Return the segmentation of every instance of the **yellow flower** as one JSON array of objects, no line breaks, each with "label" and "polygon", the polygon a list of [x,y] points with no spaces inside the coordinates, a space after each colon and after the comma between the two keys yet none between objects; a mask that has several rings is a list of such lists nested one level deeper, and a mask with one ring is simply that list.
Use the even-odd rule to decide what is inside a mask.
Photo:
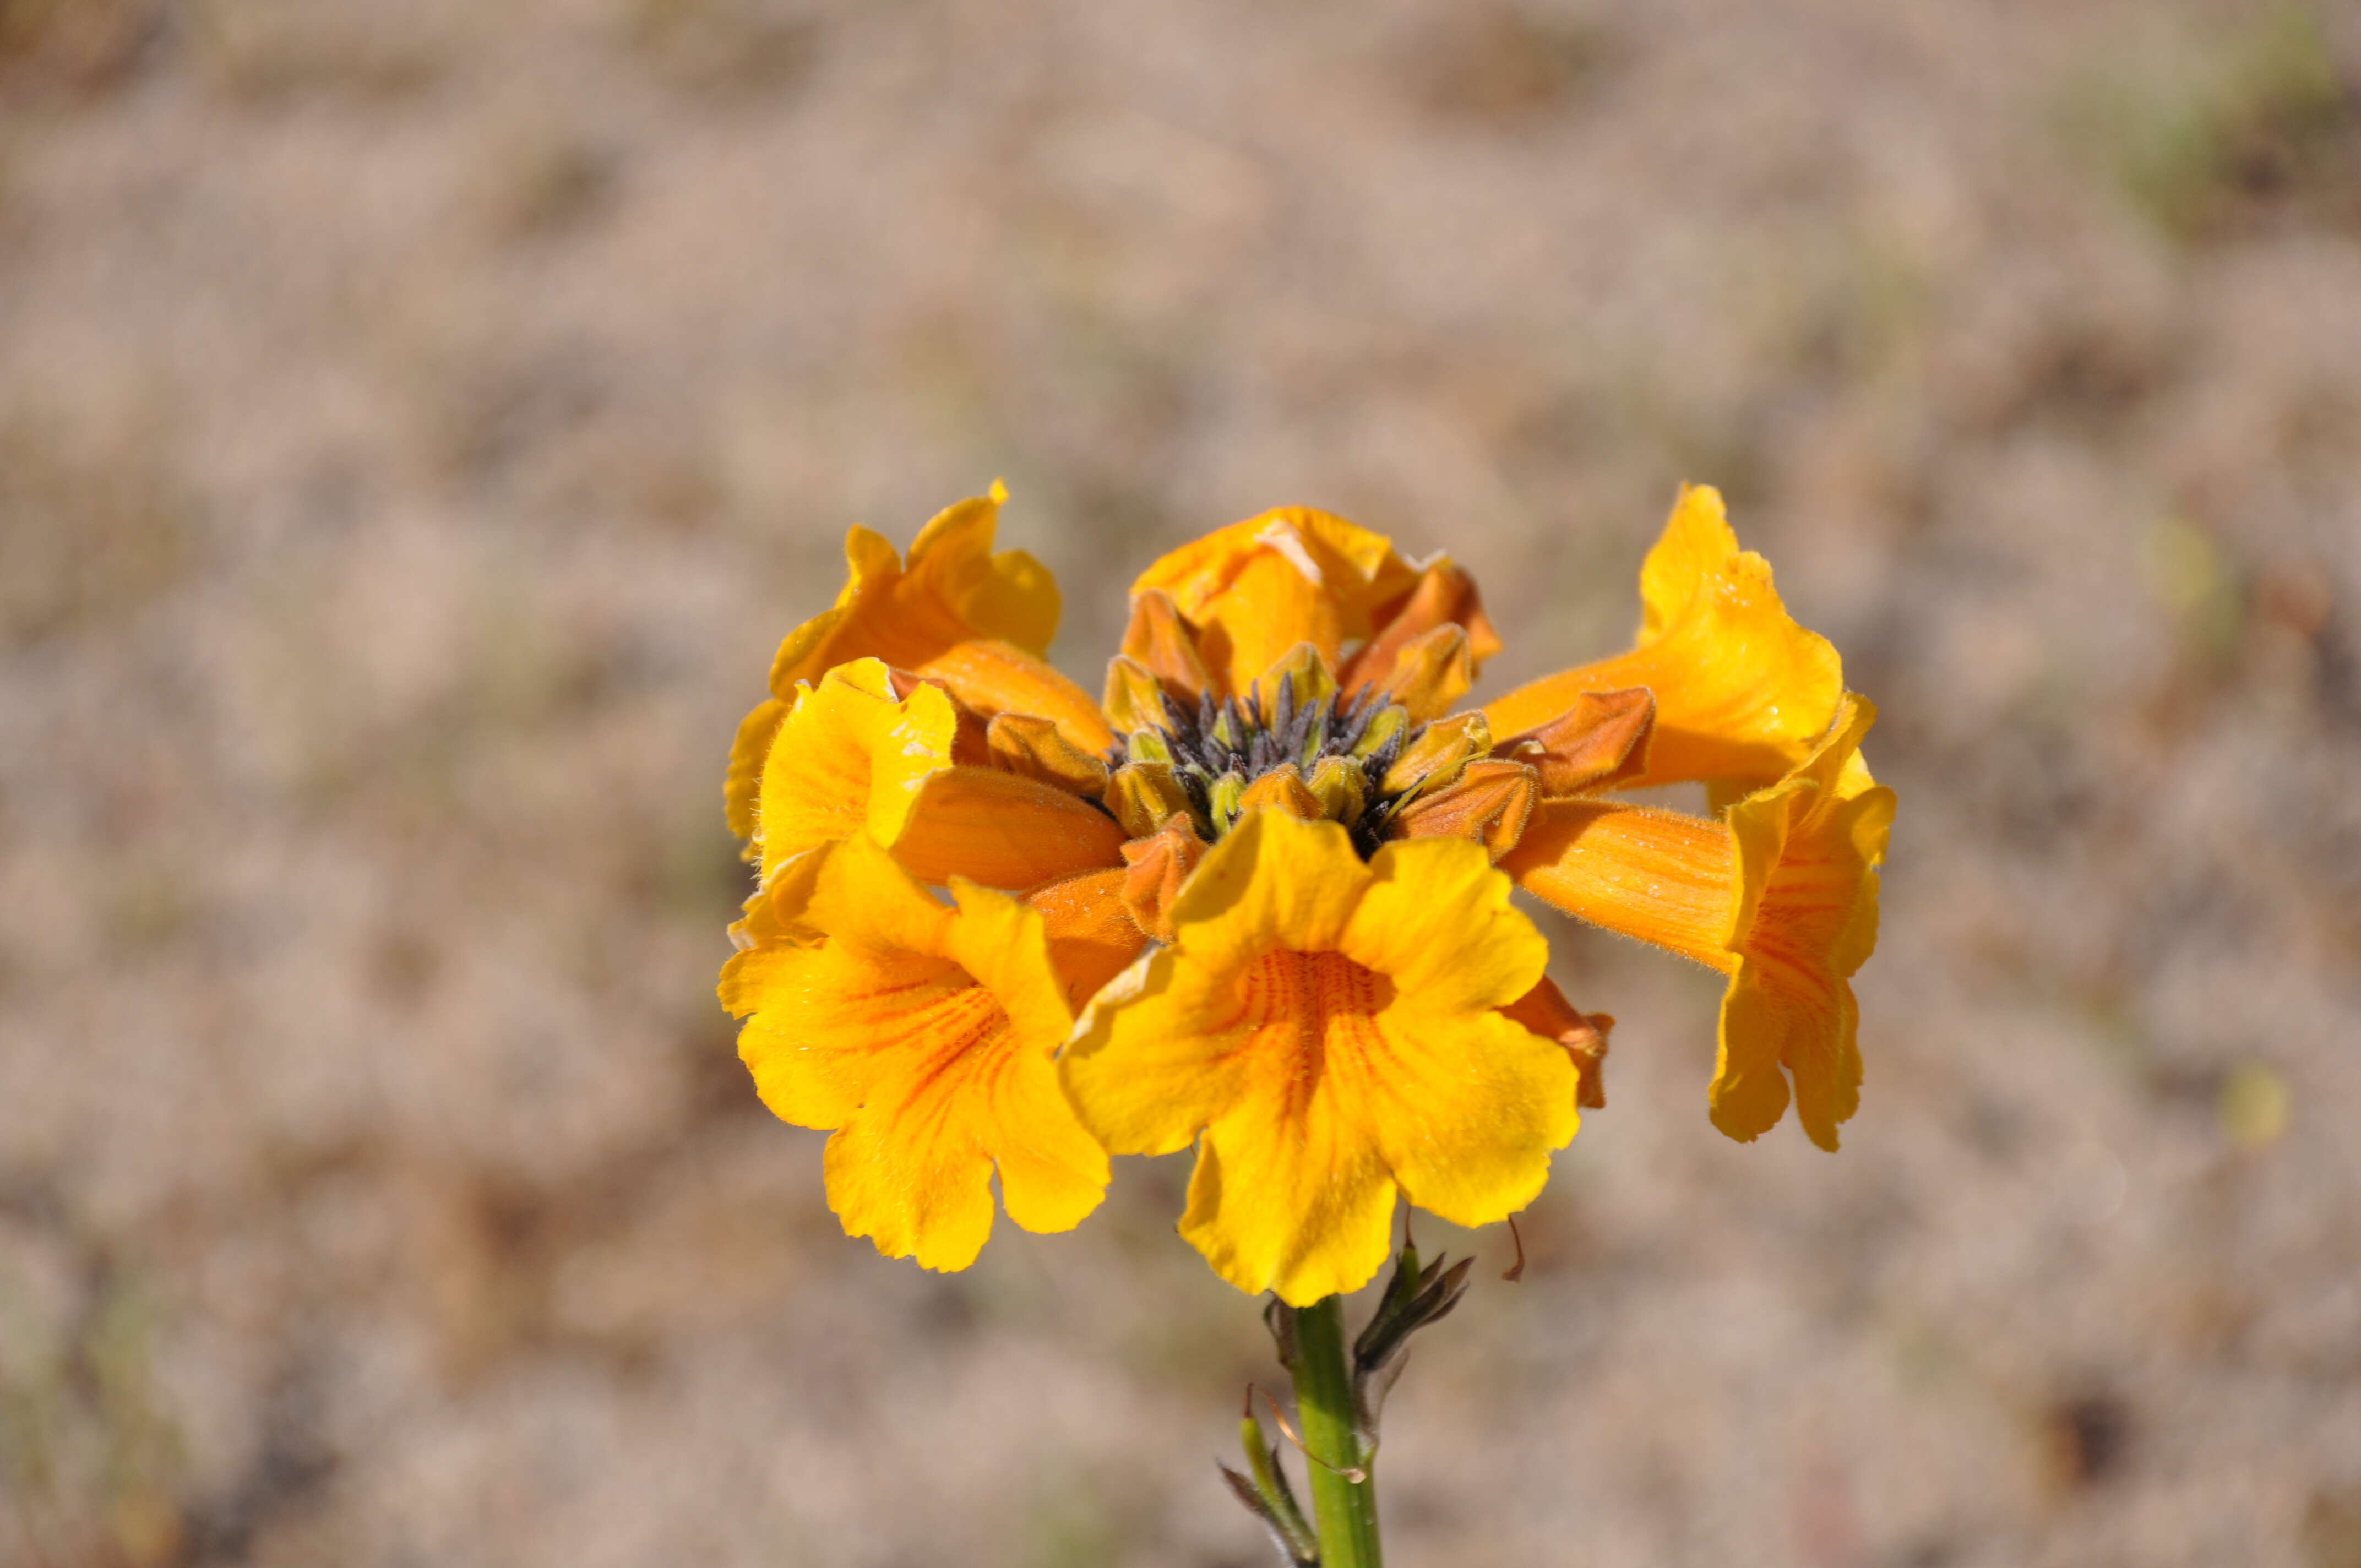
[{"label": "yellow flower", "polygon": [[[846,538],[849,579],[834,607],[789,632],[773,661],[769,696],[741,721],[724,786],[730,825],[742,839],[752,833],[754,801],[763,765],[799,683],[815,682],[832,666],[855,658],[876,657],[899,667],[922,671],[973,642],[998,641],[1012,663],[1043,652],[1053,636],[1061,612],[1058,590],[1049,572],[1024,552],[990,554],[1005,489],[996,483],[987,496],[961,501],[930,520],[912,544],[906,568],[889,543],[865,527],[853,526]],[[959,656],[984,663],[990,655],[970,653]]]},{"label": "yellow flower", "polygon": [[1106,1155],[1079,1124],[1059,1087],[1052,1055],[1073,1021],[1042,914],[1010,896],[955,879],[947,908],[863,834],[829,844],[801,858],[795,876],[774,877],[741,930],[752,944],[724,967],[720,995],[732,1014],[747,1018],[739,1045],[763,1102],[785,1121],[833,1131],[823,1161],[829,1202],[850,1234],[872,1237],[882,1253],[955,1271],[972,1263],[992,1230],[994,1171],[1011,1220],[1037,1233],[1071,1229],[1100,1201],[1107,1179]]},{"label": "yellow flower", "polygon": [[1202,1135],[1181,1232],[1233,1285],[1302,1305],[1366,1283],[1388,1255],[1396,1192],[1458,1224],[1495,1222],[1531,1201],[1545,1181],[1549,1155],[1575,1134],[1576,1073],[1565,1050],[1499,1013],[1535,987],[1547,959],[1545,941],[1509,904],[1510,885],[1475,845],[1443,838],[1389,843],[1365,864],[1341,825],[1256,810],[1206,855],[1169,912],[1174,937],[1100,998],[1063,1059],[1066,1084],[1084,1121],[1115,1153],[1168,1154]]},{"label": "yellow flower", "polygon": [[1847,696],[1834,727],[1787,777],[1731,805],[1719,824],[1663,811],[1582,800],[1547,803],[1503,864],[1532,892],[1587,920],[1686,955],[1730,976],[1721,1009],[1719,1057],[1709,1096],[1713,1123],[1731,1137],[1750,1141],[1781,1119],[1789,1101],[1788,1073],[1805,1130],[1823,1148],[1838,1146],[1838,1126],[1857,1109],[1861,1075],[1857,1010],[1850,981],[1876,944],[1878,879],[1894,807],[1894,792],[1874,784],[1857,750],[1875,714],[1866,700]]},{"label": "yellow flower", "polygon": [[[982,1171],[996,1158],[1012,1218],[1040,1229],[1080,1218],[1083,1142],[1126,1153],[1199,1148],[1183,1231],[1226,1279],[1300,1303],[1364,1284],[1385,1255],[1394,1197],[1475,1225],[1529,1202],[1584,1106],[1601,1107],[1608,1016],[1580,1013],[1545,977],[1543,939],[1506,901],[1511,879],[1573,914],[1688,954],[1729,976],[1710,1113],[1723,1132],[1751,1140],[1795,1103],[1807,1134],[1828,1148],[1857,1102],[1861,1069],[1850,978],[1875,942],[1876,876],[1894,806],[1857,755],[1872,710],[1844,692],[1835,651],[1787,617],[1761,557],[1740,550],[1713,490],[1685,488],[1642,574],[1642,626],[1631,652],[1525,685],[1479,709],[1457,707],[1499,645],[1468,573],[1444,557],[1411,564],[1385,538],[1308,508],[1264,513],[1163,557],[1141,576],[1100,703],[1043,662],[1057,590],[1027,557],[989,554],[999,490],[930,522],[904,569],[883,541],[855,531],[852,580],[836,609],[792,635],[731,761],[731,813],[763,873],[722,987],[764,1099],[785,1118],[832,1128],[829,1192],[850,1229],[933,1266],[961,1266],[989,1230]],[[1683,780],[1705,783],[1715,820],[1613,803],[1610,791]],[[1076,1014],[1060,1075],[1034,1071]]]},{"label": "yellow flower", "polygon": [[1644,562],[1640,583],[1644,616],[1632,651],[1532,682],[1485,706],[1494,733],[1508,736],[1537,729],[1567,710],[1584,694],[1645,688],[1654,695],[1654,722],[1644,770],[1617,782],[1626,788],[1687,781],[1748,787],[1775,780],[1804,759],[1828,729],[1843,690],[1839,658],[1828,641],[1793,622],[1774,589],[1770,568],[1759,554],[1739,550],[1719,494],[1708,487],[1685,487],[1663,535]]},{"label": "yellow flower", "polygon": [[1107,814],[1082,796],[1028,773],[994,764],[988,732],[967,713],[974,763],[961,760],[961,708],[939,685],[912,681],[907,696],[897,696],[894,672],[876,659],[862,659],[829,671],[817,688],[798,688],[763,766],[753,829],[756,857],[765,876],[796,854],[865,829],[929,883],[955,875],[1009,889],[1119,864],[1122,830]]}]

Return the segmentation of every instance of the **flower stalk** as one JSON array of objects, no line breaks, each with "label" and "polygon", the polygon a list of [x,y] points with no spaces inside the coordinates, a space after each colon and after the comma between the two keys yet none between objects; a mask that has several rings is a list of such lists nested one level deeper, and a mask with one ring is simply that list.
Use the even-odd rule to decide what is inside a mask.
[{"label": "flower stalk", "polygon": [[1382,1560],[1373,1475],[1374,1440],[1363,1430],[1352,1362],[1345,1337],[1341,1297],[1330,1296],[1309,1307],[1292,1310],[1293,1359],[1290,1363],[1303,1433],[1323,1568],[1379,1568]]}]

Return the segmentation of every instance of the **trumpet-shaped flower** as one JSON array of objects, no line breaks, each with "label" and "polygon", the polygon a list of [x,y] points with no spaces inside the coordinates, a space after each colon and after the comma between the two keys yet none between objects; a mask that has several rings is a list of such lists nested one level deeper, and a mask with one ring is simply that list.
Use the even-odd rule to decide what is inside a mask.
[{"label": "trumpet-shaped flower", "polygon": [[1046,781],[1029,751],[1020,759],[992,751],[991,729],[967,716],[975,763],[961,760],[961,708],[942,688],[915,680],[906,696],[897,696],[895,674],[879,660],[864,659],[832,669],[814,689],[800,691],[763,765],[755,828],[758,857],[765,875],[796,854],[865,829],[929,883],[958,875],[995,887],[1016,888],[1118,863],[1123,833],[1111,817],[1067,786]]},{"label": "trumpet-shaped flower", "polygon": [[1834,727],[1787,777],[1731,805],[1720,825],[1663,811],[1585,801],[1547,804],[1505,864],[1533,893],[1584,918],[1682,953],[1730,976],[1720,1014],[1719,1062],[1709,1095],[1713,1123],[1734,1139],[1752,1140],[1781,1119],[1792,1093],[1806,1133],[1822,1147],[1836,1148],[1839,1125],[1857,1110],[1861,1070],[1851,978],[1875,947],[1879,878],[1894,806],[1894,792],[1874,784],[1858,751],[1875,713],[1867,701],[1848,696]]},{"label": "trumpet-shaped flower", "polygon": [[1646,688],[1654,698],[1653,726],[1644,768],[1618,782],[1631,787],[1686,781],[1750,786],[1775,780],[1807,755],[1830,726],[1843,688],[1839,655],[1826,640],[1796,624],[1786,613],[1763,557],[1739,549],[1719,494],[1708,487],[1686,487],[1642,571],[1642,621],[1632,651],[1535,681],[1486,705],[1486,713],[1497,734],[1511,735],[1546,725],[1586,694]]},{"label": "trumpet-shaped flower", "polygon": [[994,1169],[1010,1219],[1028,1231],[1069,1230],[1099,1203],[1108,1176],[1105,1154],[1080,1124],[1059,1087],[1053,1053],[1073,1021],[1043,914],[1004,894],[954,881],[949,907],[933,897],[865,834],[810,850],[806,874],[774,878],[767,906],[745,924],[752,945],[724,968],[720,995],[731,1014],[747,1019],[739,1045],[763,1102],[788,1123],[833,1130],[823,1159],[829,1203],[850,1234],[872,1237],[881,1252],[938,1269],[965,1268],[991,1232]]},{"label": "trumpet-shaped flower", "polygon": [[1005,489],[996,483],[987,496],[961,501],[928,521],[912,544],[906,565],[885,539],[857,524],[847,535],[848,582],[832,608],[790,631],[774,657],[769,696],[741,721],[724,786],[730,826],[742,838],[752,838],[756,795],[765,760],[801,683],[817,683],[829,668],[851,660],[873,656],[901,668],[920,669],[972,642],[998,641],[1015,661],[1044,652],[1057,628],[1061,607],[1054,579],[1036,560],[1022,552],[991,553]]},{"label": "trumpet-shaped flower", "polygon": [[1534,988],[1547,959],[1544,939],[1508,902],[1510,885],[1475,845],[1440,838],[1389,844],[1365,863],[1340,826],[1257,809],[1207,854],[1168,914],[1175,936],[1101,997],[1064,1058],[1065,1081],[1085,1123],[1115,1153],[1167,1154],[1202,1137],[1181,1232],[1232,1284],[1301,1305],[1365,1283],[1387,1255],[1396,1193],[1459,1224],[1495,1222],[1528,1203],[1545,1181],[1549,1155],[1575,1134],[1576,1074],[1567,1051],[1499,1013]]}]

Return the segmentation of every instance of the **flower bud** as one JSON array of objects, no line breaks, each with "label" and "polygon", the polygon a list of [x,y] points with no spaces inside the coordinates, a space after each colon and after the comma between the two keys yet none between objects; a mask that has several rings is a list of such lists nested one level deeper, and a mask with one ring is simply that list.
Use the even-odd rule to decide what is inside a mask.
[{"label": "flower bud", "polygon": [[1092,798],[1100,797],[1109,782],[1107,762],[1078,748],[1063,738],[1053,719],[1037,716],[1004,714],[992,718],[985,734],[992,764]]},{"label": "flower bud", "polygon": [[1242,792],[1239,802],[1242,810],[1261,808],[1275,809],[1301,820],[1319,820],[1325,815],[1321,800],[1307,787],[1293,763],[1285,763],[1256,779]]},{"label": "flower bud", "polygon": [[1495,862],[1517,844],[1538,800],[1538,782],[1533,769],[1521,763],[1488,759],[1467,762],[1454,784],[1421,795],[1396,812],[1388,827],[1391,837],[1458,837],[1482,843]]},{"label": "flower bud", "polygon": [[1190,798],[1168,762],[1133,762],[1114,772],[1102,799],[1130,839],[1153,835],[1174,813],[1190,814]]}]

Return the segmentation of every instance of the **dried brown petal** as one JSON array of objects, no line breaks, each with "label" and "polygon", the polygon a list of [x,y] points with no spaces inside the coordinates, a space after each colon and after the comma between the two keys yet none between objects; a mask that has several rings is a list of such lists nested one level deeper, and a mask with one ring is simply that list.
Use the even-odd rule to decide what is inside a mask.
[{"label": "dried brown petal", "polygon": [[1584,1109],[1605,1109],[1603,1066],[1609,1048],[1608,1038],[1616,1020],[1609,1014],[1586,1014],[1576,1011],[1554,982],[1544,976],[1529,993],[1500,1012],[1534,1033],[1557,1040],[1572,1056],[1578,1074],[1577,1104]]}]

